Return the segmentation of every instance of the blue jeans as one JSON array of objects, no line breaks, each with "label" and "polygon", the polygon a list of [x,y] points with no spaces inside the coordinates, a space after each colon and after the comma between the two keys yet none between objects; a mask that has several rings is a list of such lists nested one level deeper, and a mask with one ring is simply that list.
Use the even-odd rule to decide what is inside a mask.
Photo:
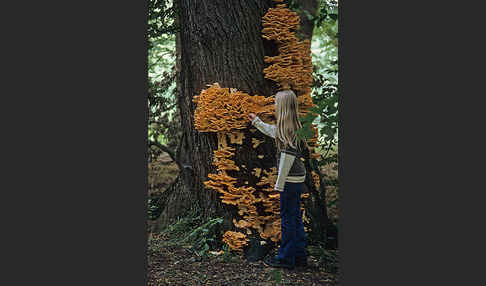
[{"label": "blue jeans", "polygon": [[284,191],[280,193],[280,209],[281,223],[282,237],[277,257],[279,260],[283,260],[293,265],[295,264],[295,256],[306,256],[306,245],[307,241],[302,220],[302,212],[300,208],[303,183],[293,183],[285,182]]}]

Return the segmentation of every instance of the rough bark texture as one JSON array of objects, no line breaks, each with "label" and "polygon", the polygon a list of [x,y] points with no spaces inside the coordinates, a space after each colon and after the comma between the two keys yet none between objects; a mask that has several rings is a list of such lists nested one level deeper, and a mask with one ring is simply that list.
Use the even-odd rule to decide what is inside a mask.
[{"label": "rough bark texture", "polygon": [[[197,95],[209,84],[217,82],[223,87],[234,88],[252,95],[262,95],[269,96],[277,92],[275,83],[264,78],[263,70],[265,66],[264,56],[272,56],[278,52],[274,43],[264,40],[261,36],[261,17],[275,4],[271,1],[253,0],[176,0],[179,10],[179,23],[181,28],[176,40],[178,76],[177,80],[178,98],[183,133],[180,151],[177,156],[183,167],[179,176],[160,201],[164,209],[157,223],[159,230],[192,207],[197,206],[202,210],[205,217],[224,216],[222,228],[226,230],[234,228],[231,221],[236,213],[236,207],[220,203],[219,194],[214,191],[205,189],[203,182],[208,180],[207,174],[215,172],[215,167],[211,164],[213,151],[217,149],[217,135],[213,133],[201,133],[194,129],[194,112],[196,105],[193,101],[193,96]],[[265,170],[276,167],[275,146],[273,140],[259,132],[251,133],[247,128],[243,145],[231,145],[236,148],[234,160],[238,166],[247,165],[240,171],[229,175],[238,178],[238,184],[247,181],[253,186],[259,179],[251,175],[251,170],[256,167]],[[312,179],[310,165],[307,163],[308,173],[305,190],[312,193],[306,204],[316,238],[323,235],[327,223],[327,214],[322,196],[315,188]],[[252,148],[251,136],[266,141],[256,149]],[[264,159],[258,159],[256,155],[264,155]]]},{"label": "rough bark texture", "polygon": [[295,0],[295,2],[298,6],[297,12],[300,18],[300,28],[298,32],[297,31],[298,36],[302,38],[311,39],[313,34],[314,26],[314,22],[309,19],[307,15],[304,11],[307,11],[310,15],[315,16],[318,8],[318,4],[316,0]]}]

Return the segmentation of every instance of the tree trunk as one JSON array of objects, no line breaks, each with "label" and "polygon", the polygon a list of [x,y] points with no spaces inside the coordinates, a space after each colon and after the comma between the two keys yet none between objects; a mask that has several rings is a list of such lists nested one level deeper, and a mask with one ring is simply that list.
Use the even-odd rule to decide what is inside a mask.
[{"label": "tree trunk", "polygon": [[[275,83],[264,78],[264,56],[275,56],[278,51],[275,44],[261,37],[262,17],[274,3],[269,0],[196,0],[176,0],[179,10],[179,23],[181,28],[176,43],[178,50],[177,65],[179,73],[177,81],[178,99],[183,134],[180,151],[177,156],[183,167],[179,176],[161,200],[163,211],[157,223],[160,229],[191,208],[196,206],[202,210],[203,217],[224,216],[224,222],[222,226],[224,230],[235,229],[231,221],[237,214],[236,207],[221,203],[218,192],[204,188],[203,182],[208,180],[208,173],[216,173],[216,167],[212,165],[213,151],[218,148],[216,133],[199,133],[194,127],[194,112],[196,105],[192,99],[210,84],[218,82],[221,87],[234,88],[252,95],[270,96],[277,91]],[[247,166],[233,176],[238,178],[237,185],[247,181],[250,186],[254,186],[259,179],[251,174],[252,169],[259,168],[266,170],[276,166],[276,149],[272,140],[259,132],[252,133],[248,129],[244,130],[245,138],[242,145],[230,144],[237,149],[233,158],[237,166]],[[304,189],[311,194],[306,205],[311,222],[311,228],[317,239],[323,234],[327,223],[327,214],[322,196],[315,188],[311,174],[312,166],[307,162],[308,174]],[[266,141],[254,149],[251,142],[252,137]],[[257,155],[264,155],[264,159],[258,159]]]},{"label": "tree trunk", "polygon": [[318,5],[317,0],[295,0],[295,4],[298,6],[298,10],[296,11],[300,18],[300,28],[297,34],[301,39],[311,39],[313,34],[314,26],[313,21],[308,18],[306,11],[312,16],[315,17],[317,12]]}]

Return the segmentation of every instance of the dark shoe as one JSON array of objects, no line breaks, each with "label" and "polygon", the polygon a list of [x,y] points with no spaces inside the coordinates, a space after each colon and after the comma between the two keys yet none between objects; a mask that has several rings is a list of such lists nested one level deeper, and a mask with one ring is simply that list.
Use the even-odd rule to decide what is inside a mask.
[{"label": "dark shoe", "polygon": [[265,264],[273,267],[280,268],[294,269],[296,267],[285,261],[280,260],[275,256],[271,256],[264,260],[264,262]]},{"label": "dark shoe", "polygon": [[308,265],[307,260],[307,256],[305,256],[297,257],[299,256],[295,257],[295,266],[298,267],[307,267]]}]

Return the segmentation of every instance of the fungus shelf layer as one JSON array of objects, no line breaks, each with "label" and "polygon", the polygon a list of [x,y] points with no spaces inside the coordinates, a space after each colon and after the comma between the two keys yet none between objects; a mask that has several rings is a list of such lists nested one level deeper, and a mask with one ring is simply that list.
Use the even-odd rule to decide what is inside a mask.
[{"label": "fungus shelf layer", "polygon": [[[280,89],[291,89],[295,91],[299,102],[299,116],[304,116],[312,107],[316,106],[313,102],[311,97],[312,73],[312,60],[309,40],[300,41],[295,34],[295,30],[299,29],[300,25],[299,23],[300,19],[296,12],[291,11],[286,4],[277,4],[275,8],[269,8],[268,12],[262,17],[262,37],[268,40],[275,41],[278,47],[279,55],[271,57],[267,56],[263,59],[269,66],[264,69],[265,78],[275,81]],[[317,128],[312,124],[313,137],[308,140],[312,158],[320,158],[319,154],[315,152],[318,135]],[[274,0],[274,2],[280,3],[284,1]]]},{"label": "fungus shelf layer", "polygon": [[[235,131],[248,128],[248,120],[247,118],[249,113],[254,113],[268,116],[274,114],[274,98],[255,95],[251,96],[246,93],[233,89],[220,87],[219,83],[214,83],[207,88],[202,90],[199,96],[194,96],[193,100],[197,105],[194,116],[195,128],[201,132],[235,132]],[[233,140],[239,140],[243,138],[237,136]]]}]

